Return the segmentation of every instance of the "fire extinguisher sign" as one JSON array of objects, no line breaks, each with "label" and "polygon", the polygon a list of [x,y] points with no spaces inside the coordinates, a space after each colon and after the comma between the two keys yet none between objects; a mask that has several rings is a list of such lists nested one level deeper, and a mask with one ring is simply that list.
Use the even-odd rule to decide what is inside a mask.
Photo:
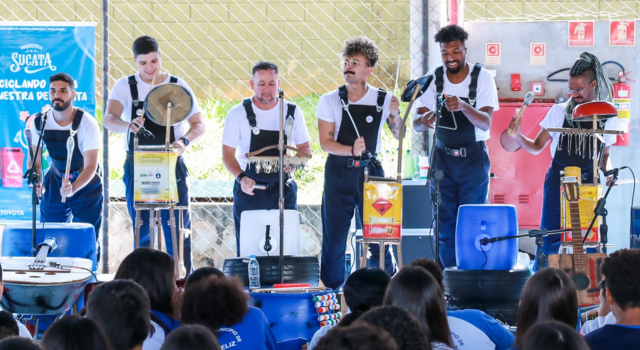
[{"label": "fire extinguisher sign", "polygon": [[569,21],[568,29],[569,47],[590,47],[594,46],[594,21]]},{"label": "fire extinguisher sign", "polygon": [[609,26],[610,30],[609,35],[609,42],[610,46],[635,46],[635,21],[631,20],[627,21],[611,20]]}]

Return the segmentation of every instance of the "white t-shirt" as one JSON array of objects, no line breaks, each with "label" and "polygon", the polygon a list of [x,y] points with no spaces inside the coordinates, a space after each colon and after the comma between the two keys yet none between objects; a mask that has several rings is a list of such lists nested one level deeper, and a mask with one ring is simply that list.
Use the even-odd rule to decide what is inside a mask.
[{"label": "white t-shirt", "polygon": [[[546,130],[549,128],[562,128],[565,118],[565,113],[566,101],[565,103],[557,104],[551,107],[544,119],[543,119],[539,125]],[[549,132],[552,139],[550,150],[551,151],[551,155],[553,158],[559,141],[560,133],[556,132]],[[618,130],[618,117],[606,119],[605,130]],[[617,141],[617,135],[604,135],[604,139],[607,146],[611,145]]]},{"label": "white t-shirt", "polygon": [[[232,108],[228,113],[225,122],[222,138],[223,145],[236,149],[236,158],[241,168],[245,170],[247,163],[246,153],[250,150],[251,135],[253,135],[245,109],[242,102]],[[262,110],[256,107],[252,100],[252,107],[255,114],[257,127],[262,130],[279,131],[280,102],[273,108],[269,110]],[[291,142],[292,144],[299,145],[310,141],[304,117],[298,105],[295,110]],[[285,123],[287,115],[287,105],[285,105],[284,113]]]},{"label": "white t-shirt", "polygon": [[323,337],[333,328],[337,325],[327,325],[322,327],[317,331],[315,332],[311,340],[309,341],[307,350],[313,350],[320,340]]},{"label": "white t-shirt", "polygon": [[[79,148],[80,152],[83,154],[87,151],[99,149],[102,143],[102,133],[95,119],[89,113],[85,112],[78,128],[77,138],[78,142],[75,146]],[[53,110],[49,110],[47,113],[47,121],[45,127],[45,135],[47,130],[71,130],[73,122],[66,126],[60,126],[53,116]],[[29,130],[31,137],[31,142],[33,146],[36,146],[38,142],[39,136],[35,123],[31,123]]]},{"label": "white t-shirt", "polygon": [[616,319],[614,313],[610,312],[605,316],[598,317],[593,320],[586,321],[580,330],[580,333],[584,336],[590,333],[607,325],[612,325],[616,323]]},{"label": "white t-shirt", "polygon": [[[124,107],[122,115],[120,117],[127,122],[131,122],[132,105],[133,101],[131,95],[128,77],[125,77],[117,81],[109,96],[109,101],[114,100],[120,102]],[[140,74],[136,72],[135,77],[137,82],[138,96],[138,101],[144,101],[150,90],[150,85],[145,82],[140,78]],[[194,93],[184,80],[178,78],[177,84],[187,88],[193,99],[193,107],[189,115],[185,120],[185,121],[189,118],[193,115],[202,112],[200,108]],[[183,122],[173,127],[176,141],[186,133],[185,126],[185,122]],[[164,82],[155,85],[165,84],[170,82],[170,78],[169,74]],[[127,138],[125,136],[125,149],[128,150]],[[151,122],[146,120],[145,124]]]},{"label": "white t-shirt", "polygon": [[[475,108],[478,109],[485,107],[492,107],[494,112],[499,110],[499,104],[496,85],[493,76],[486,69],[481,68],[478,78]],[[468,98],[469,94],[469,85],[471,82],[471,73],[473,70],[473,66],[466,63],[469,68],[469,72],[466,78],[460,83],[454,84],[449,81],[446,73],[447,69],[445,65],[443,77],[444,82],[443,89],[443,94],[464,98]],[[435,68],[426,74],[435,76],[433,80],[427,89],[417,102],[418,107],[426,107],[431,111],[436,110],[436,99]],[[490,137],[490,130],[485,131],[475,126],[476,141],[487,141]],[[417,119],[418,115],[414,114],[412,119]]]},{"label": "white t-shirt", "polygon": [[160,350],[165,340],[165,333],[162,327],[153,321],[150,321],[151,325],[154,327],[155,331],[153,335],[150,334],[148,338],[143,342],[142,350]]},{"label": "white t-shirt", "polygon": [[496,347],[493,341],[481,330],[472,324],[462,319],[450,316],[447,317],[454,345],[454,348],[458,350],[470,349],[485,350],[494,350]]},{"label": "white t-shirt", "polygon": [[26,326],[17,320],[16,321],[19,330],[19,334],[18,336],[20,337],[33,339],[33,337],[29,331]]},{"label": "white t-shirt", "polygon": [[[339,95],[339,90],[335,90],[321,96],[316,111],[316,117],[326,122],[335,123],[334,141],[337,141],[338,136],[341,124],[342,124],[343,108]],[[375,148],[375,153],[380,153],[382,145],[382,129],[390,114],[391,93],[387,93],[384,101],[382,115],[379,126],[377,144]],[[349,105],[361,105],[376,106],[378,97],[378,89],[368,85],[368,90],[364,96],[358,101],[349,101]],[[344,123],[351,123],[351,120],[345,120]],[[367,149],[373,149],[368,144]],[[353,116],[354,119],[359,116]]]}]

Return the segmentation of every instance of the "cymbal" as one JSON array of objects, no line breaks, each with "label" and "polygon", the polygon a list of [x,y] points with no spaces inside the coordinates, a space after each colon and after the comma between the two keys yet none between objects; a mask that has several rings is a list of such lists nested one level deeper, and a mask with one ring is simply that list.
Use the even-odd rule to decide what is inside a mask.
[{"label": "cymbal", "polygon": [[589,121],[593,120],[593,117],[596,116],[598,120],[606,119],[618,116],[618,112],[616,107],[611,103],[604,101],[594,101],[590,102],[584,103],[575,107],[572,113],[572,121]]},{"label": "cymbal", "polygon": [[186,119],[191,112],[194,102],[190,92],[182,86],[174,83],[167,83],[155,87],[150,91],[145,100],[146,111],[150,120],[156,124],[163,126],[167,126],[167,104],[171,102],[171,125],[177,125]]}]

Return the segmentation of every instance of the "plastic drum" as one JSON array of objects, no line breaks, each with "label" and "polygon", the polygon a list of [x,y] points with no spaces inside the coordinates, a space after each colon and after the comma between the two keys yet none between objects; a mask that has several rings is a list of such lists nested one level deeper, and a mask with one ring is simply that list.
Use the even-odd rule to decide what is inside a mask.
[{"label": "plastic drum", "polygon": [[456,229],[456,258],[458,270],[510,270],[514,268],[517,262],[518,244],[518,239],[510,239],[484,245],[480,244],[480,239],[507,236],[514,236],[518,234],[518,220],[515,206],[511,205],[463,205],[459,207]]},{"label": "plastic drum", "polygon": [[631,214],[631,223],[630,248],[635,249],[640,249],[640,207],[632,207]]},{"label": "plastic drum", "polygon": [[297,338],[304,338],[310,341],[315,333],[321,326],[319,319],[320,315],[332,314],[341,310],[319,310],[315,307],[316,303],[314,297],[330,295],[333,293],[329,288],[326,291],[305,293],[249,293],[255,302],[255,307],[260,308],[263,312],[268,320],[277,341],[282,341]]},{"label": "plastic drum", "polygon": [[[97,271],[96,255],[96,240],[93,226],[85,223],[45,223],[43,228],[43,223],[37,223],[36,228],[36,242],[41,243],[45,238],[52,237],[56,239],[58,247],[48,255],[51,257],[74,257],[87,259],[92,261],[92,267],[93,271]],[[12,256],[21,257],[28,257],[32,256],[32,223],[20,223],[5,226],[2,235],[2,242],[1,255],[5,257]]]}]

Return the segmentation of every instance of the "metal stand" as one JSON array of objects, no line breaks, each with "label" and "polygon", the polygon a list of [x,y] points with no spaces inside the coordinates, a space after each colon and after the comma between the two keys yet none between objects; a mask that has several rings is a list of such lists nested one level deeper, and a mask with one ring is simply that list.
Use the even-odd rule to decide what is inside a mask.
[{"label": "metal stand", "polygon": [[[42,157],[41,153],[42,149],[43,137],[47,120],[47,110],[43,113],[39,113],[34,117],[43,116],[41,128],[38,141],[36,145],[35,154],[31,154],[31,165],[29,169],[27,169],[22,178],[27,180],[28,185],[32,185],[32,256],[35,257],[37,253],[36,248],[37,244],[36,237],[36,225],[37,221],[36,216],[36,211],[39,204],[39,198],[37,192],[37,186],[42,180],[39,173],[35,170],[35,165],[37,157]],[[32,152],[30,146],[29,148],[30,152]]]},{"label": "metal stand", "polygon": [[284,210],[285,205],[284,196],[284,155],[286,151],[284,145],[284,93],[282,89],[279,89],[278,94],[280,106],[279,121],[279,139],[278,143],[279,159],[279,202],[278,200],[279,208],[279,230],[280,235],[279,258],[279,269],[280,283],[284,284],[284,276],[283,272],[284,260]]},{"label": "metal stand", "polygon": [[597,204],[594,210],[594,216],[587,231],[587,235],[583,236],[583,245],[587,238],[589,233],[595,224],[598,216],[602,216],[602,223],[600,226],[600,240],[602,252],[606,254],[607,253],[608,233],[608,227],[606,223],[606,217],[608,213],[605,207],[607,198],[612,188],[618,180],[618,176],[619,170],[614,168],[612,180],[608,186],[607,190],[602,198],[599,199]]},{"label": "metal stand", "polygon": [[380,269],[384,271],[385,269],[385,246],[389,246],[390,248],[395,245],[397,248],[398,257],[397,259],[398,265],[398,269],[401,269],[403,266],[402,253],[402,246],[401,239],[380,239],[365,238],[356,240],[356,245],[361,249],[360,260],[360,268],[366,268],[367,255],[368,249],[369,244],[379,244],[379,264]]},{"label": "metal stand", "polygon": [[553,230],[549,231],[545,228],[541,229],[537,229],[529,230],[527,234],[518,235],[510,236],[502,236],[490,238],[484,238],[479,241],[480,245],[484,246],[490,243],[507,240],[520,238],[527,237],[536,237],[536,244],[538,248],[536,258],[539,267],[544,267],[546,264],[546,257],[542,250],[544,243],[543,238],[551,234],[558,234],[566,232],[571,232],[571,229],[565,229]]},{"label": "metal stand", "polygon": [[444,104],[442,93],[437,96],[436,120],[431,149],[430,151],[431,155],[429,169],[426,186],[430,189],[431,181],[436,180],[435,192],[431,202],[435,207],[436,216],[435,219],[435,226],[433,231],[433,235],[435,242],[435,254],[434,259],[438,264],[442,265],[439,254],[440,246],[439,247],[440,227],[440,207],[441,201],[440,182],[444,177],[444,172],[440,169],[434,169],[435,160],[437,156],[436,147],[436,142],[441,116],[441,110]]}]

